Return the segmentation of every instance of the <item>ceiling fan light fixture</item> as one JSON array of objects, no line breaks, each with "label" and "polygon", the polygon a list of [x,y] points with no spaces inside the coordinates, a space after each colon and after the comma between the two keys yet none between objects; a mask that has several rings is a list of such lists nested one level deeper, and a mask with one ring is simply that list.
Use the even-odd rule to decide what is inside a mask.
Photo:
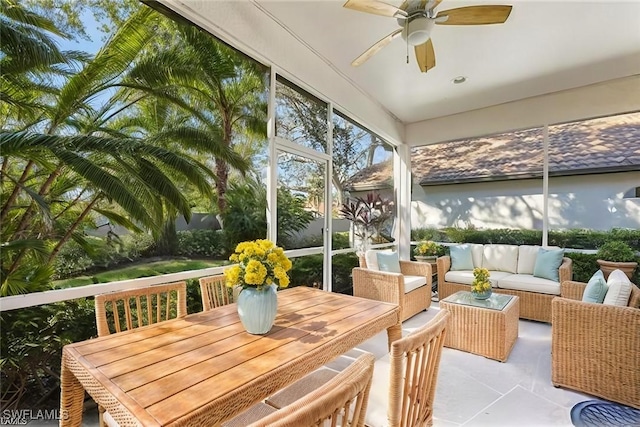
[{"label": "ceiling fan light fixture", "polygon": [[402,33],[402,38],[407,41],[409,45],[416,46],[425,43],[429,38],[435,22],[434,20],[423,16],[419,16],[409,21],[405,26]]}]

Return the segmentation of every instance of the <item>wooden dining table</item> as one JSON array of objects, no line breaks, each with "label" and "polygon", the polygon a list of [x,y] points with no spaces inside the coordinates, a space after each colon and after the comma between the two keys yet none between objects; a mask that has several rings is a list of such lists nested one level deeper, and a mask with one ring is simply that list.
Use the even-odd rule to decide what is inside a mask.
[{"label": "wooden dining table", "polygon": [[81,426],[82,410],[85,391],[121,425],[168,426],[215,426],[239,413],[336,357],[386,329],[396,335],[400,328],[399,309],[397,305],[304,287],[296,287],[278,292],[278,312],[273,328],[266,335],[253,335],[246,332],[240,322],[235,304],[228,305],[124,332],[67,345],[63,348],[61,372],[61,426]]}]

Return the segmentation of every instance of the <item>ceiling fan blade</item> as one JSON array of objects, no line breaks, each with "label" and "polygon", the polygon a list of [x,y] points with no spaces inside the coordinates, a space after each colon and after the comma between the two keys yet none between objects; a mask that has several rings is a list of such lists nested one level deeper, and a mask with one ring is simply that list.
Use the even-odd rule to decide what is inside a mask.
[{"label": "ceiling fan blade", "polygon": [[376,0],[347,0],[343,7],[363,12],[390,17],[401,16],[406,17],[407,15],[405,11],[395,6]]},{"label": "ceiling fan blade", "polygon": [[420,68],[421,72],[426,72],[431,69],[435,67],[435,55],[432,40],[430,39],[424,43],[420,45],[415,46],[415,51],[416,59]]},{"label": "ceiling fan blade", "polygon": [[373,45],[351,63],[352,66],[359,66],[367,60],[378,52],[401,34],[402,27],[383,38]]},{"label": "ceiling fan blade", "polygon": [[442,25],[474,25],[497,24],[504,23],[507,19],[512,9],[512,6],[506,5],[483,5],[479,6],[471,6],[452,9],[439,12],[435,19],[445,17],[448,18],[440,23],[437,19],[435,23]]}]

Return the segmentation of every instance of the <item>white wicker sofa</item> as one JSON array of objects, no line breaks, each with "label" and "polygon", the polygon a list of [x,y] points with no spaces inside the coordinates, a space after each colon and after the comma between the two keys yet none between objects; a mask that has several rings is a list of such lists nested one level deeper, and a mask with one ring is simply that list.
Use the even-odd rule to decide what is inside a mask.
[{"label": "white wicker sofa", "polygon": [[[472,269],[476,267],[483,267],[489,270],[493,292],[518,296],[520,300],[520,318],[551,323],[551,302],[554,297],[561,295],[561,283],[568,280],[572,280],[572,260],[564,256],[558,269],[558,281],[533,275],[540,247],[530,245],[466,244],[471,247],[472,268],[461,270],[452,270],[452,261],[450,255],[437,258],[438,290],[438,297],[442,299],[460,290],[470,290],[470,285],[474,278]],[[560,249],[558,248],[544,248],[548,249]]]}]

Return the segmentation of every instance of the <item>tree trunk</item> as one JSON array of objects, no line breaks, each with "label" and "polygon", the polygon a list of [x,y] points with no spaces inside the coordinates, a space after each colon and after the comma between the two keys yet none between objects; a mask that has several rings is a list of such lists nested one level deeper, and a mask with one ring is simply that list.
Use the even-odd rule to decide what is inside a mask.
[{"label": "tree trunk", "polygon": [[52,262],[55,257],[65,243],[70,239],[72,234],[77,228],[85,217],[90,213],[94,205],[99,201],[102,196],[101,192],[89,203],[78,217],[75,222],[71,225],[63,237],[58,242],[52,251],[48,259],[48,263]]}]

